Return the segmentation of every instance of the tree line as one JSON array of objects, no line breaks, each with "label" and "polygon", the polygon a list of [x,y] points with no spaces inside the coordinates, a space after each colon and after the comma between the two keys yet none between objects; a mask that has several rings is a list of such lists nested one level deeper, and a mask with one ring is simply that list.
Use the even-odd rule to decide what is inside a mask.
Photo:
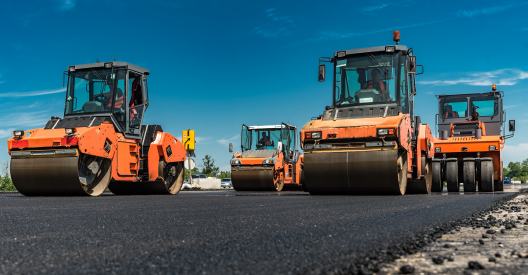
[{"label": "tree line", "polygon": [[[230,178],[231,176],[231,172],[229,171],[220,171],[219,167],[216,167],[214,163],[215,162],[213,158],[209,155],[205,155],[205,156],[202,160],[203,164],[199,165],[198,166],[202,169],[198,169],[198,167],[196,167],[192,169],[192,174],[204,174],[208,177],[215,177],[221,179],[226,178]],[[185,178],[189,178],[189,170],[185,169]]]},{"label": "tree line", "polygon": [[503,174],[504,176],[516,181],[521,181],[522,183],[526,183],[528,179],[528,159],[523,160],[525,161],[519,162],[510,162],[507,167],[503,167]]},{"label": "tree line", "polygon": [[9,161],[5,161],[1,163],[1,168],[0,181],[0,191],[16,191],[16,189],[12,182],[9,172]]}]

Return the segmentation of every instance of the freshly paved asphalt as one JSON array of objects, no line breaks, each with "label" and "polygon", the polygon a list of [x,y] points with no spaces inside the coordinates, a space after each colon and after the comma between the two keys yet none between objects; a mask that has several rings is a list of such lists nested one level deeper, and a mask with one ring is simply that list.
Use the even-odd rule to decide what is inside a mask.
[{"label": "freshly paved asphalt", "polygon": [[0,274],[35,274],[39,273],[76,274],[82,273],[157,274],[266,274],[313,273],[340,270],[369,251],[397,244],[414,233],[460,218],[488,206],[507,194],[374,196],[311,196],[304,192],[260,193],[245,193],[233,191],[203,192],[182,192],[175,196],[121,196],[105,195],[96,198],[82,197],[26,197],[16,194],[0,194]]}]

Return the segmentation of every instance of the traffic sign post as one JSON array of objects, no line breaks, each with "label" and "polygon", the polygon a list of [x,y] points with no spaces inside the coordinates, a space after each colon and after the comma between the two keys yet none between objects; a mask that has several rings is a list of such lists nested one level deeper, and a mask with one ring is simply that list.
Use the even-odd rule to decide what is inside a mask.
[{"label": "traffic sign post", "polygon": [[188,129],[187,131],[182,131],[182,142],[187,152],[188,162],[184,165],[187,170],[188,168],[189,172],[189,180],[192,188],[199,188],[199,186],[194,184],[192,178],[192,171],[195,167],[195,164],[194,159],[193,161],[191,157],[195,157],[194,151],[195,149],[195,131],[193,130]]}]

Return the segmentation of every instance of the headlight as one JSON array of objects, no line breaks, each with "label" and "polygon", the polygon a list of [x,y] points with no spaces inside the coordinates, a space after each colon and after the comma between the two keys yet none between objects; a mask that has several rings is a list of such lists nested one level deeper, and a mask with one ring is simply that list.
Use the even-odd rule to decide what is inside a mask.
[{"label": "headlight", "polygon": [[275,162],[275,158],[267,158],[269,159],[265,159],[262,164],[274,164]]},{"label": "headlight", "polygon": [[113,64],[112,62],[106,62],[108,63],[104,63],[104,67],[108,69],[112,68]]},{"label": "headlight", "polygon": [[489,150],[492,151],[496,150],[496,146],[492,145],[490,147],[489,145]]},{"label": "headlight", "polygon": [[241,165],[241,161],[238,159],[234,158],[230,161],[231,165]]},{"label": "headlight", "polygon": [[389,135],[394,135],[394,129],[390,128],[391,129],[377,129],[377,132],[378,136]]},{"label": "headlight", "polygon": [[65,133],[68,135],[72,134],[76,132],[75,129],[76,128],[65,128]]},{"label": "headlight", "polygon": [[75,66],[69,66],[68,69],[70,72],[74,72],[75,70]]},{"label": "headlight", "polygon": [[305,134],[305,138],[312,139],[320,139],[322,135],[322,132],[306,132]]},{"label": "headlight", "polygon": [[24,131],[20,130],[15,130],[14,132],[13,130],[13,135],[16,137],[22,137],[24,135]]},{"label": "headlight", "polygon": [[393,46],[386,46],[385,49],[386,52],[389,53],[394,53],[395,51],[395,47]]},{"label": "headlight", "polygon": [[441,152],[441,147],[435,147],[435,152]]}]

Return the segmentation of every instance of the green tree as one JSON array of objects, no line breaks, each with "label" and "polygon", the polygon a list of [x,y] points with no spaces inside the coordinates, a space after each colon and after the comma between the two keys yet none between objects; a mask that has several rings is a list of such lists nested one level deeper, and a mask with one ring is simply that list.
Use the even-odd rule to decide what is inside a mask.
[{"label": "green tree", "polygon": [[219,172],[219,168],[214,165],[214,159],[212,159],[212,157],[208,155],[204,155],[206,156],[201,160],[203,161],[202,170],[202,174],[204,174],[208,176],[209,177],[216,177]]},{"label": "green tree", "polygon": [[221,171],[218,177],[218,178],[222,179],[227,178],[231,178],[231,172],[229,171]]},{"label": "green tree", "polygon": [[0,173],[0,191],[16,191],[16,189],[12,182],[12,181],[9,174],[9,162],[5,161],[1,163],[2,173],[1,175]]},{"label": "green tree", "polygon": [[508,167],[504,167],[503,170],[503,176],[507,178],[511,178],[510,174],[511,172],[509,168]]},{"label": "green tree", "polygon": [[528,158],[524,160],[523,160],[521,165],[524,166],[528,166]]},{"label": "green tree", "polygon": [[521,176],[522,166],[520,162],[510,162],[508,165],[509,173],[509,175],[511,178],[515,178]]},{"label": "green tree", "polygon": [[[189,175],[189,170],[184,168],[185,169],[184,174],[185,172],[184,176],[184,180],[185,179],[189,178],[190,174]],[[200,172],[198,168],[194,167],[192,170],[192,174],[200,174]]]}]

